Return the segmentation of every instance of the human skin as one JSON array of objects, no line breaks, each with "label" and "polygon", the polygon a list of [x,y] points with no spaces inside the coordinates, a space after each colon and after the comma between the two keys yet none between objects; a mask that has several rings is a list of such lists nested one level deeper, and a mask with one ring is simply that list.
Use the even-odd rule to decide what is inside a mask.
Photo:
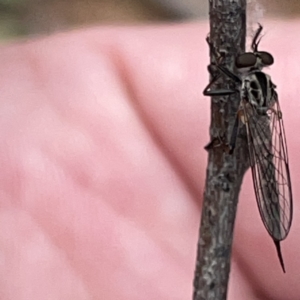
[{"label": "human skin", "polygon": [[[196,24],[137,27],[102,27],[57,34],[53,36],[4,45],[0,49],[0,167],[0,192],[1,196],[0,231],[1,266],[0,271],[0,298],[17,300],[42,299],[169,300],[191,299],[198,233],[207,159],[207,154],[203,148],[208,141],[210,101],[201,94],[207,82],[208,49],[205,40],[208,24]],[[294,222],[288,239],[281,244],[287,273],[283,275],[273,243],[260,219],[255,200],[250,173],[246,175],[241,192],[235,231],[228,299],[299,299],[300,291],[299,229],[300,225],[297,202],[299,170],[299,82],[300,72],[298,67],[300,42],[298,21],[283,23],[265,22],[265,34],[259,49],[271,52],[275,58],[275,64],[268,71],[277,87],[286,129],[294,197]]]}]

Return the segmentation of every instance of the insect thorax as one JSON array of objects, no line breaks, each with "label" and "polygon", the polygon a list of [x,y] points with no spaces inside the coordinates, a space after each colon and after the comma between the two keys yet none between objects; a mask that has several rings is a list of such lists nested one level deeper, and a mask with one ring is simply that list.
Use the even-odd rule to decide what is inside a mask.
[{"label": "insect thorax", "polygon": [[274,91],[275,86],[272,82],[270,76],[263,72],[259,71],[253,71],[244,75],[242,78],[241,99],[244,99],[259,110],[261,109],[265,111],[272,107],[274,103],[274,95],[276,94],[275,89]]}]

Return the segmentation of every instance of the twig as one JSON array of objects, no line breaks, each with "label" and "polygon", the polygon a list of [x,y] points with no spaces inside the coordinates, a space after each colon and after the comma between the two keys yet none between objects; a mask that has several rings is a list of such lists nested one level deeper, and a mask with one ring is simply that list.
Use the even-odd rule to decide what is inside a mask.
[{"label": "twig", "polygon": [[[211,106],[211,124],[210,128],[211,140],[209,151],[209,158],[207,170],[206,185],[202,210],[202,215],[197,255],[197,261],[195,273],[193,300],[226,300],[230,263],[234,224],[239,192],[243,176],[248,166],[248,153],[246,139],[241,138],[237,139],[237,146],[233,154],[227,154],[222,145],[226,144],[230,139],[236,114],[240,100],[239,93],[224,97],[212,97]],[[234,60],[237,54],[244,52],[245,48],[246,18],[246,0],[210,0],[210,40],[215,51],[210,50],[211,63],[215,64],[220,58],[214,57],[219,54],[224,57],[223,64],[230,70],[234,70]],[[221,76],[216,87],[236,89],[235,83],[229,78],[225,76]],[[212,76],[219,70],[212,71]]]}]

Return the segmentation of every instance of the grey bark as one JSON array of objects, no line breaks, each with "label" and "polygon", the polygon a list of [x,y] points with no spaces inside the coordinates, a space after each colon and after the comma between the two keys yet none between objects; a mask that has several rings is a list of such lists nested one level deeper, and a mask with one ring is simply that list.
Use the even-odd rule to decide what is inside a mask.
[{"label": "grey bark", "polygon": [[[211,118],[210,133],[212,142],[209,152],[204,198],[199,236],[194,284],[193,300],[226,300],[230,267],[230,262],[234,225],[239,193],[243,177],[248,165],[248,153],[245,132],[240,129],[234,154],[228,154],[223,147],[230,139],[233,126],[241,96],[237,93],[230,96],[212,97],[211,102]],[[246,18],[246,0],[211,0],[209,4],[210,22],[210,39],[216,51],[225,53],[222,65],[235,72],[234,62],[236,55],[245,52]],[[224,75],[218,81],[214,88],[238,89],[236,83]],[[216,63],[216,58],[211,51],[211,63]]]}]

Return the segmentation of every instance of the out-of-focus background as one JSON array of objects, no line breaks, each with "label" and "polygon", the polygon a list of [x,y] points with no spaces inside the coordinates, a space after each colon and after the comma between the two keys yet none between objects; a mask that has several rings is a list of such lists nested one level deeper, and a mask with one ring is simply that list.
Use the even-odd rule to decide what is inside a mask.
[{"label": "out-of-focus background", "polygon": [[[86,26],[94,24],[129,24],[171,21],[180,21],[207,18],[208,4],[208,0],[0,0],[0,39],[6,39],[35,34],[48,34],[60,30],[67,30],[72,28]],[[259,6],[264,8],[264,16],[287,18],[298,17],[300,13],[300,0],[248,0],[249,4],[255,7]]]}]

